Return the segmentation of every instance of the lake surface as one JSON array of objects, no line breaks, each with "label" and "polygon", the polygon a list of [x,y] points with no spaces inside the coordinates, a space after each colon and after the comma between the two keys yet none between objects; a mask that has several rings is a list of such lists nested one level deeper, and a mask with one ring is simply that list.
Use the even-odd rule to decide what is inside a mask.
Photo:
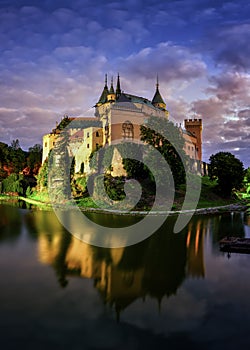
[{"label": "lake surface", "polygon": [[[123,248],[100,248],[86,244],[68,233],[61,225],[52,211],[30,210],[0,203],[0,341],[2,349],[179,349],[222,349],[249,348],[250,342],[250,255],[240,254],[228,255],[219,251],[218,240],[227,235],[250,237],[250,219],[242,213],[238,213],[208,216],[195,216],[181,233],[172,234],[175,218],[170,216],[162,227],[152,236],[138,244]],[[99,219],[106,221],[119,222],[121,217],[104,215]],[[131,216],[128,221],[133,222]]]}]

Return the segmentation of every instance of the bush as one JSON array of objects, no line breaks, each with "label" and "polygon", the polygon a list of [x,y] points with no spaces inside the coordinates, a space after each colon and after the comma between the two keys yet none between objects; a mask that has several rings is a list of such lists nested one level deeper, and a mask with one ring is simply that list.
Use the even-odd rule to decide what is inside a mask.
[{"label": "bush", "polygon": [[48,160],[46,159],[44,163],[40,168],[37,177],[36,175],[37,181],[37,186],[38,190],[42,191],[43,189],[47,187],[48,181]]},{"label": "bush", "polygon": [[27,197],[31,196],[32,192],[32,189],[29,185],[26,190],[26,197]]},{"label": "bush", "polygon": [[2,185],[2,191],[5,193],[17,193],[20,195],[24,195],[29,185],[28,180],[21,174],[16,174],[14,173],[10,175],[7,178],[3,180]]}]

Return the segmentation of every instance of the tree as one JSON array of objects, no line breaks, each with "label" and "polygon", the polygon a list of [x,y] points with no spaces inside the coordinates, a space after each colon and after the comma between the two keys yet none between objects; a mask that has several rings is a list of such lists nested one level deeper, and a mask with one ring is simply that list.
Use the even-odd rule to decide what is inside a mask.
[{"label": "tree", "polygon": [[14,173],[10,175],[5,179],[3,180],[2,185],[2,191],[6,193],[17,193],[20,195],[24,195],[29,185],[28,181],[25,177],[25,176],[21,174],[16,174]]},{"label": "tree", "polygon": [[249,166],[246,170],[245,176],[246,178],[247,183],[250,183],[250,168]]},{"label": "tree", "polygon": [[227,197],[231,195],[233,189],[240,189],[242,185],[244,178],[245,171],[244,170],[243,163],[232,154],[229,152],[219,152],[216,154],[211,156],[209,160],[210,164],[209,165],[209,177],[213,180],[217,180],[219,190],[222,196]]},{"label": "tree", "polygon": [[47,188],[48,182],[48,157],[44,162],[43,164],[39,169],[38,173],[36,177],[37,181],[37,187],[40,192],[41,192]]},{"label": "tree", "polygon": [[143,145],[134,143],[132,142],[123,142],[125,143],[118,144],[117,147],[118,151],[123,155],[125,155],[122,162],[128,178],[140,179],[148,176],[148,172],[145,168],[143,162],[143,156],[144,154],[143,149]]},{"label": "tree", "polygon": [[11,143],[11,146],[10,146],[13,150],[17,150],[20,149],[20,144],[18,139],[15,140],[14,139]]},{"label": "tree", "polygon": [[68,147],[69,141],[69,137],[68,132],[63,129],[58,136],[56,140],[55,145],[49,157],[48,164],[48,184],[49,192],[50,196],[53,201],[63,202],[69,199],[71,195],[70,180],[70,170],[72,159],[69,154]]},{"label": "tree", "polygon": [[[148,118],[147,124],[141,126],[141,140],[152,146],[158,150],[162,155],[165,159],[169,166],[175,183],[175,187],[178,188],[179,185],[185,183],[185,178],[186,174],[183,162],[183,159],[185,164],[187,161],[187,157],[183,150],[184,144],[184,140],[180,132],[179,128],[169,121],[165,119],[158,117],[153,117]],[[162,166],[159,164],[155,164],[156,160],[151,156],[150,162],[152,163],[151,167],[155,169],[159,169],[159,175],[164,174],[163,177],[166,176],[163,171],[165,168],[163,159],[162,162]],[[164,181],[164,177],[162,180]]]},{"label": "tree", "polygon": [[21,148],[18,139],[14,140],[13,140],[10,147],[9,146],[8,155],[8,166],[11,166],[13,170],[14,173],[19,173],[24,167],[25,166],[26,154]]},{"label": "tree", "polygon": [[0,142],[0,165],[6,164],[7,160],[8,146],[7,144]]},{"label": "tree", "polygon": [[41,165],[42,157],[42,146],[39,144],[35,144],[34,146],[29,148],[29,151],[27,160],[27,164],[30,169],[31,169],[31,173],[36,174],[37,174],[39,169]]},{"label": "tree", "polygon": [[6,166],[7,162],[8,149],[8,145],[4,143],[0,142],[0,181],[7,177],[8,175],[8,174],[4,168]]}]

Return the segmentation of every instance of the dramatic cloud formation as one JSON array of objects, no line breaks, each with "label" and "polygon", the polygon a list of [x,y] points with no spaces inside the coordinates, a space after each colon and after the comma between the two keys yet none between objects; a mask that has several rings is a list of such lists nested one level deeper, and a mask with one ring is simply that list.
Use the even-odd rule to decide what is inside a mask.
[{"label": "dramatic cloud formation", "polygon": [[65,113],[71,116],[88,116],[94,113],[93,107],[100,95],[104,81],[104,74],[108,73],[109,79],[120,71],[122,90],[150,98],[154,95],[156,75],[159,75],[161,92],[167,104],[172,120],[179,123],[184,119],[196,116],[202,117],[204,136],[204,160],[208,160],[211,154],[223,150],[232,152],[243,161],[245,166],[250,166],[249,146],[250,110],[250,58],[250,20],[250,4],[243,0],[237,2],[218,0],[209,1],[185,0],[156,1],[148,0],[103,1],[99,0],[11,0],[0,2],[0,40],[1,44],[0,69],[0,141],[9,143],[14,139],[18,138],[25,149],[41,141],[42,135],[50,131]]}]

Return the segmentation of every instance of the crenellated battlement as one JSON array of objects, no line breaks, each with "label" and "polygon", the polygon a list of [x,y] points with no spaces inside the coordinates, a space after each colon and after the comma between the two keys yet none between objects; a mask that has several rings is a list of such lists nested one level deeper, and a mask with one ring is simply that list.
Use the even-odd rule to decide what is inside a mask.
[{"label": "crenellated battlement", "polygon": [[185,124],[186,125],[201,126],[202,126],[202,119],[198,119],[194,118],[195,119],[186,119],[184,120]]}]

